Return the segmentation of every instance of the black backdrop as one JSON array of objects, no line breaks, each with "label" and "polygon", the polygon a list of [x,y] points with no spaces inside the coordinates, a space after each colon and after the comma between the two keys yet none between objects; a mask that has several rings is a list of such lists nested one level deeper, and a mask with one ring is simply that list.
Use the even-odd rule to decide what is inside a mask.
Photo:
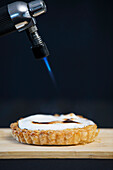
[{"label": "black backdrop", "polygon": [[113,44],[113,21],[112,14],[113,2],[109,0],[105,1],[101,0],[75,0],[68,1],[66,0],[46,0],[48,10],[47,13],[37,17],[37,23],[40,34],[46,43],[50,51],[50,55],[48,59],[52,68],[56,81],[57,87],[55,88],[46,68],[43,61],[36,61],[30,48],[31,45],[25,32],[20,33],[16,32],[6,36],[0,37],[0,112],[1,116],[0,123],[0,127],[8,127],[11,122],[16,120],[21,117],[38,112],[48,113],[65,112],[75,112],[81,114],[90,118],[97,122],[100,127],[112,127],[113,113],[113,58],[113,52],[112,48]]},{"label": "black backdrop", "polygon": [[21,117],[40,112],[46,113],[67,112],[75,112],[79,114],[82,114],[92,119],[101,127],[113,127],[113,49],[113,1],[111,0],[56,0],[46,0],[46,2],[48,9],[47,13],[37,18],[37,23],[40,34],[46,43],[50,51],[50,55],[48,59],[53,71],[56,81],[57,86],[56,89],[43,62],[44,61],[36,61],[30,49],[30,43],[25,32],[18,33],[18,32],[2,37],[0,37],[0,112],[1,116],[0,123],[0,127],[9,127],[9,124]]}]

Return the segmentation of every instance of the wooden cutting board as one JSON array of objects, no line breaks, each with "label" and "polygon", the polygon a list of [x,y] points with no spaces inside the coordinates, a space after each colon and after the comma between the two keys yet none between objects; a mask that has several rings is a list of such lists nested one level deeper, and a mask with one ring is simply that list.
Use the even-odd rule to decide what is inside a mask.
[{"label": "wooden cutting board", "polygon": [[107,159],[113,159],[113,129],[100,129],[100,132],[98,136],[95,141],[95,142],[88,144],[84,145],[72,146],[39,146],[23,144],[19,143],[11,136],[11,132],[10,129],[2,128],[0,130],[0,159],[22,159],[26,158],[30,159],[37,158],[80,158]]}]

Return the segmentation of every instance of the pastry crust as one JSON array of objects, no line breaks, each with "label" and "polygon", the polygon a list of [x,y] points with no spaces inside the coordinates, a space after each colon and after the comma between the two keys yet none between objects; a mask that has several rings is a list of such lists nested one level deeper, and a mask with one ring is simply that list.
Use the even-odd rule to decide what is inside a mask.
[{"label": "pastry crust", "polygon": [[20,129],[18,126],[18,122],[15,122],[10,125],[12,132],[12,136],[18,141],[22,143],[32,144],[37,145],[68,145],[83,144],[92,142],[98,134],[99,133],[99,129],[97,132],[97,126],[96,124],[87,126],[83,128],[70,129],[58,130],[34,130]]}]

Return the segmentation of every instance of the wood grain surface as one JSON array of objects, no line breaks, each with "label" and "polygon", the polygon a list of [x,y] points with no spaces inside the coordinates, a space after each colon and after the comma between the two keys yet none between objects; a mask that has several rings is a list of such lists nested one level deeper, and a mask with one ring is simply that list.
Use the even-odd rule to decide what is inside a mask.
[{"label": "wood grain surface", "polygon": [[113,159],[113,129],[100,129],[100,132],[98,136],[94,142],[85,145],[69,146],[40,146],[23,144],[19,143],[11,136],[11,132],[10,129],[2,128],[0,130],[0,159],[22,159],[45,158],[76,158],[103,159]]}]

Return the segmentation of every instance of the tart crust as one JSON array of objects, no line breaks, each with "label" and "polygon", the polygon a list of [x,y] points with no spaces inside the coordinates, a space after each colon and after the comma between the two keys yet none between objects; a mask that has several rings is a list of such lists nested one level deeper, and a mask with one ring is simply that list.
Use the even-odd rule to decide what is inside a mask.
[{"label": "tart crust", "polygon": [[93,141],[94,141],[95,137],[98,135],[99,131],[99,129],[97,132],[97,126],[96,124],[87,126],[83,128],[70,129],[58,130],[34,130],[20,129],[18,126],[18,122],[15,122],[10,125],[12,132],[12,136],[18,141],[22,143],[32,144],[37,145],[67,145],[84,144],[89,143]]}]

